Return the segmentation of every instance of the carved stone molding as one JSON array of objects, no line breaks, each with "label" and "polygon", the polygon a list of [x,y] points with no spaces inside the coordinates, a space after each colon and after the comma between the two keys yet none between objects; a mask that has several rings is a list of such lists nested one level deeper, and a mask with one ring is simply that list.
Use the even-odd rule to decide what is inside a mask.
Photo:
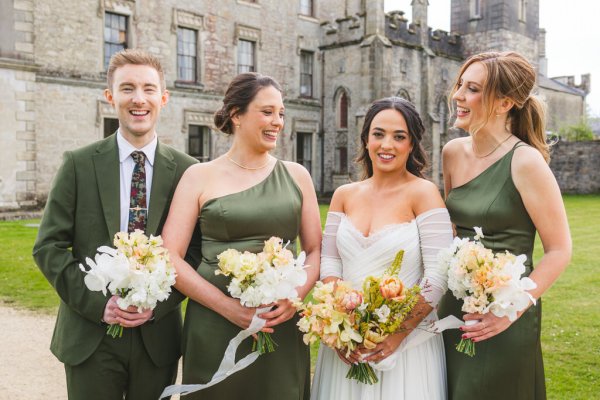
[{"label": "carved stone molding", "polygon": [[178,26],[186,27],[200,31],[204,30],[205,26],[204,20],[204,16],[199,14],[179,9],[173,9],[173,16],[172,31],[175,33]]},{"label": "carved stone molding", "polygon": [[99,0],[98,15],[100,17],[102,17],[106,11],[115,12],[121,14],[130,16],[135,14],[135,8],[136,0]]},{"label": "carved stone molding", "polygon": [[236,44],[239,39],[249,40],[258,43],[259,47],[263,46],[262,45],[261,38],[261,33],[260,29],[245,25],[236,23],[235,26],[234,44]]},{"label": "carved stone molding", "polygon": [[118,118],[117,114],[113,107],[107,102],[103,100],[97,100],[96,127],[100,127],[104,118]]},{"label": "carved stone molding", "polygon": [[194,110],[184,110],[184,116],[183,120],[182,133],[187,134],[188,132],[188,127],[190,124],[195,125],[201,125],[210,127],[211,130],[216,131],[216,127],[214,126],[213,113]]}]

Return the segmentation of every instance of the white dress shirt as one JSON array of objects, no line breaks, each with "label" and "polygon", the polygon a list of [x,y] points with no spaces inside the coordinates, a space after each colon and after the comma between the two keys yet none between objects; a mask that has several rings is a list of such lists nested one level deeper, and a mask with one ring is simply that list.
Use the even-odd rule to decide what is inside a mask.
[{"label": "white dress shirt", "polygon": [[[157,143],[157,139],[156,134],[152,141],[142,148],[137,149],[123,137],[119,130],[117,133],[117,141],[119,153],[120,171],[120,231],[127,232],[128,228],[130,201],[131,183],[135,162],[130,154],[135,151],[141,151],[145,153],[146,195],[147,202],[146,206],[149,210],[151,189],[153,173],[153,168]],[[149,215],[148,211],[146,219]]]}]

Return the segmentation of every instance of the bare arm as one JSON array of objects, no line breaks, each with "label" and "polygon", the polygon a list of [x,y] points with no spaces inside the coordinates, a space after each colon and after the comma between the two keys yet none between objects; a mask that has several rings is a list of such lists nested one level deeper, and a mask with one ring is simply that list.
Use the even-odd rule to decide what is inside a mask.
[{"label": "bare arm", "polygon": [[[529,277],[537,284],[537,288],[530,291],[533,297],[537,299],[552,285],[567,266],[570,260],[572,248],[567,218],[558,185],[550,169],[538,151],[530,147],[521,147],[515,151],[511,167],[513,180],[520,194],[526,209],[538,232],[544,249],[544,255]],[[483,316],[476,314],[467,314],[464,320],[475,319],[481,319],[480,323],[464,328],[466,338],[472,338],[476,341],[484,340],[494,336],[505,330],[512,324],[507,317],[499,318],[489,312]],[[521,316],[525,310],[517,315]]]},{"label": "bare arm", "polygon": [[524,147],[516,150],[514,155],[512,169],[514,182],[523,200],[526,209],[534,224],[542,242],[544,255],[529,277],[537,283],[537,288],[530,291],[534,298],[539,298],[554,283],[570,262],[572,246],[567,217],[559,188],[555,178],[550,169],[536,149]]},{"label": "bare arm", "polygon": [[[298,164],[292,163],[286,163],[286,166],[298,185],[302,192],[303,199],[302,203],[300,227],[299,235],[302,248],[306,255],[305,266],[306,264],[307,279],[306,283],[301,287],[297,288],[299,297],[303,299],[310,291],[319,277],[321,237],[322,238],[319,208],[315,191],[312,180],[307,170]],[[269,320],[266,325],[268,327],[273,327],[292,318],[297,311],[288,300],[277,301],[277,308],[267,313],[261,314],[261,317]]]}]

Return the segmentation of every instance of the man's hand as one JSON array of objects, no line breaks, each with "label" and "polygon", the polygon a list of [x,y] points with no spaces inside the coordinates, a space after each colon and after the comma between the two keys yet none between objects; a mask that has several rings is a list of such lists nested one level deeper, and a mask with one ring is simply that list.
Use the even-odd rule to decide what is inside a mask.
[{"label": "man's hand", "polygon": [[118,296],[112,296],[106,305],[103,316],[103,321],[111,325],[117,324],[127,328],[131,328],[139,326],[151,319],[153,314],[152,310],[144,310],[142,313],[138,312],[137,307],[131,306],[124,310],[120,309],[117,303]]}]

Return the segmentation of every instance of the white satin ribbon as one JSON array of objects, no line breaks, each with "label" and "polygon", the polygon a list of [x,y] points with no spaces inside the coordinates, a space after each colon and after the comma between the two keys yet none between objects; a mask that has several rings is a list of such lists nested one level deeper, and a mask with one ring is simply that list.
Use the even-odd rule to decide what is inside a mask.
[{"label": "white satin ribbon", "polygon": [[160,397],[159,400],[175,394],[186,395],[212,386],[222,381],[231,375],[245,368],[253,363],[259,356],[259,351],[254,351],[235,363],[235,356],[237,349],[241,342],[250,336],[260,331],[264,326],[266,321],[258,316],[259,314],[270,311],[271,307],[264,307],[256,310],[255,314],[248,328],[239,332],[229,343],[225,351],[224,356],[217,371],[213,376],[210,382],[203,384],[172,385],[165,388]]},{"label": "white satin ribbon", "polygon": [[[387,371],[393,369],[396,365],[398,355],[402,352],[415,347],[434,337],[447,329],[457,329],[466,323],[456,317],[451,315],[435,322],[423,322],[406,337],[395,352],[378,363],[372,363],[372,368],[378,371]],[[424,319],[427,321],[428,317]]]}]

